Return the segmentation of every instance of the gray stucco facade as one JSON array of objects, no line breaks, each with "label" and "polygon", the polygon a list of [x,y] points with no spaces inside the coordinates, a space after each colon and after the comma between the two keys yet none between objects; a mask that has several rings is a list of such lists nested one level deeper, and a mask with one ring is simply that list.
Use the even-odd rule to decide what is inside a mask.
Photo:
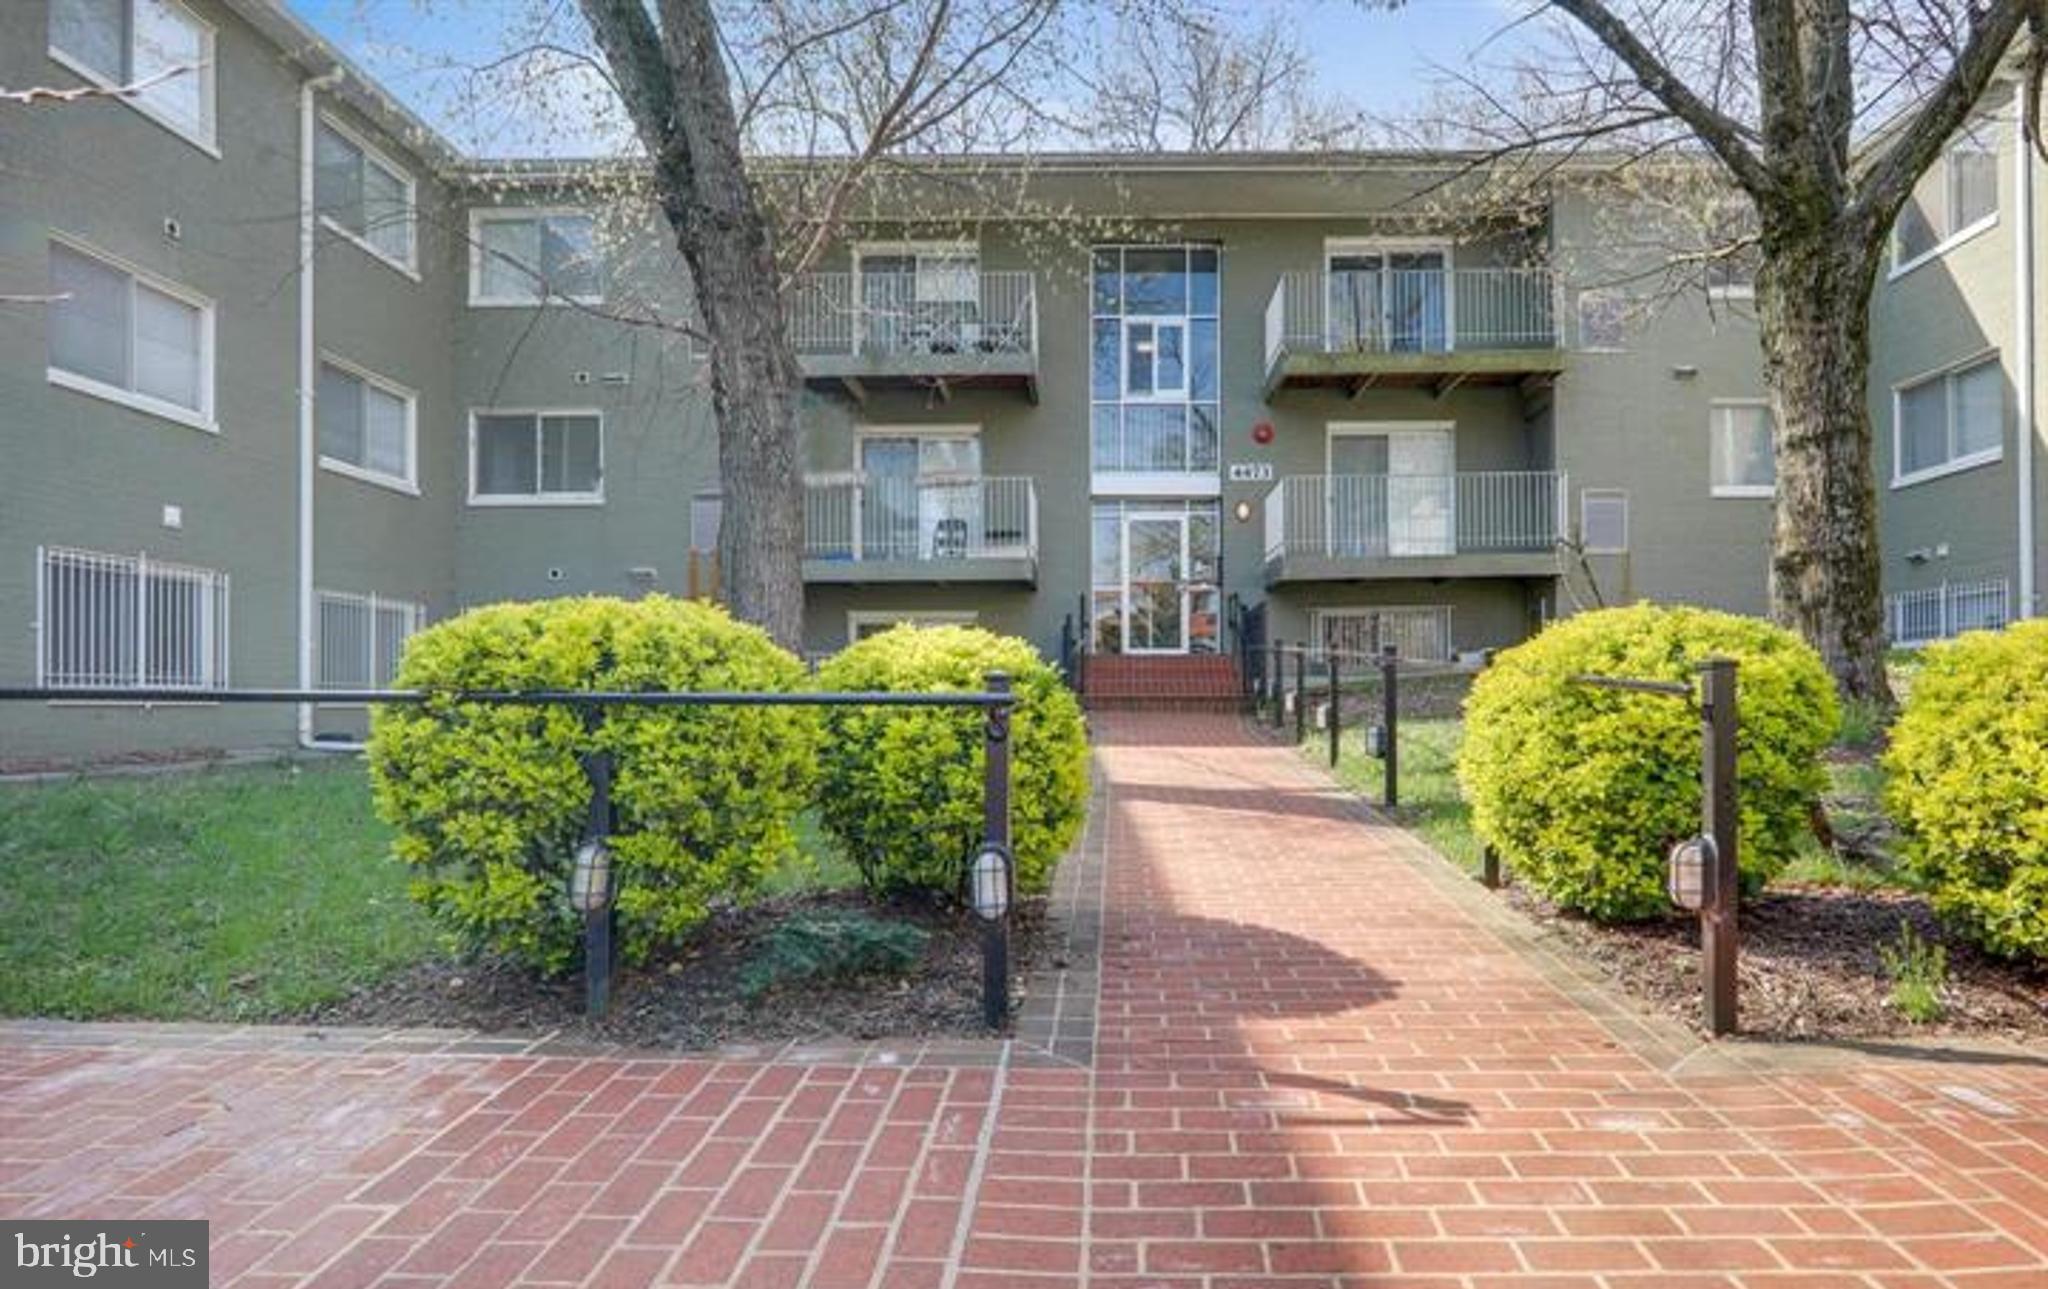
[{"label": "gray stucco facade", "polygon": [[[963,199],[961,185],[902,186],[863,210],[811,286],[840,291],[837,312],[791,308],[805,370],[805,458],[814,478],[804,648],[822,654],[893,615],[973,618],[1053,653],[1068,622],[1116,648],[1140,639],[1103,582],[1107,542],[1182,531],[1161,516],[1188,513],[1187,597],[1155,600],[1143,639],[1182,650],[1225,646],[1229,608],[1267,605],[1271,637],[1298,640],[1396,608],[1430,623],[1426,647],[1455,653],[1504,645],[1585,604],[1654,598],[1762,612],[1768,591],[1769,497],[1715,495],[1708,457],[1714,409],[1761,397],[1756,333],[1740,297],[1667,301],[1596,337],[1581,334],[1580,293],[1618,278],[1606,196],[1565,186],[1540,218],[1514,230],[1421,212],[1441,156],[1044,157]],[[212,147],[198,146],[133,105],[105,99],[15,114],[0,137],[0,294],[39,294],[50,280],[52,244],[70,245],[203,298],[212,317],[212,427],[198,428],[54,379],[47,308],[0,305],[0,623],[0,678],[35,682],[60,608],[39,600],[39,551],[61,548],[171,562],[228,576],[219,680],[243,688],[300,680],[300,349],[406,401],[413,445],[403,481],[323,465],[313,471],[312,584],[317,592],[415,607],[427,621],[482,602],[563,594],[703,591],[718,463],[701,345],[649,316],[688,323],[687,276],[655,216],[593,201],[572,168],[517,167],[460,157],[354,72],[313,92],[314,112],[410,183],[413,252],[401,265],[321,219],[310,264],[300,264],[302,93],[337,58],[267,0],[180,0],[213,33]],[[148,710],[95,705],[86,687],[75,704],[0,707],[0,763],[32,763],[138,752],[291,744],[295,713],[194,703]],[[592,210],[605,304],[477,300],[483,219]],[[1195,247],[1216,292],[1167,317],[1103,314],[1090,251],[1106,246]],[[1119,427],[1183,406],[1215,439],[1174,471],[1093,468],[1104,401],[1096,336],[1117,327]],[[72,85],[79,72],[52,58],[44,0],[0,6],[0,83]],[[1881,293],[1878,380],[1912,362],[1881,340],[1898,313],[1977,255],[1997,261],[2003,224]],[[535,496],[478,495],[477,435],[534,436]],[[1888,497],[1887,523],[1923,545],[1947,519],[1912,508],[1936,486],[1978,486],[2009,500],[1999,466]],[[915,297],[882,346],[849,339],[892,271]],[[2011,328],[1950,290],[1955,350]],[[597,485],[549,491],[548,470],[573,473],[574,435],[602,442]],[[1202,347],[1199,374],[1154,366],[1134,398],[1131,365]],[[868,477],[890,453],[916,462],[894,502]],[[360,731],[360,712],[321,708],[313,732],[342,739]],[[313,679],[328,675],[324,618],[314,612]],[[638,322],[605,316],[630,296]],[[1213,514],[1217,562],[1202,558]],[[1603,541],[1585,542],[1589,503]],[[298,312],[312,291],[310,338]]]}]

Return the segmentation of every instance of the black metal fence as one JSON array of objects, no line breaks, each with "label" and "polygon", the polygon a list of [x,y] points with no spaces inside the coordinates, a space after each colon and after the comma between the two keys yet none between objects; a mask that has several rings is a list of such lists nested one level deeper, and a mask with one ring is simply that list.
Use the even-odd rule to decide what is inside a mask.
[{"label": "black metal fence", "polygon": [[[984,1016],[991,1028],[1002,1026],[1008,1010],[1008,921],[1015,894],[1011,848],[1009,738],[1016,698],[1007,673],[990,672],[981,691],[936,692],[540,691],[359,689],[253,689],[0,687],[0,703],[76,701],[81,698],[116,704],[189,703],[196,701],[226,705],[457,705],[567,707],[580,712],[588,728],[600,725],[605,709],[619,707],[841,707],[960,708],[984,713],[984,838],[977,855],[963,858],[962,889],[984,921]],[[612,969],[613,890],[571,892],[585,914],[586,1011],[599,1017],[607,1010]],[[616,822],[610,796],[613,768],[611,753],[599,749],[582,758],[592,791],[589,812],[578,854],[603,855]],[[1000,899],[991,899],[971,882],[977,868],[993,856],[1002,866]]]}]

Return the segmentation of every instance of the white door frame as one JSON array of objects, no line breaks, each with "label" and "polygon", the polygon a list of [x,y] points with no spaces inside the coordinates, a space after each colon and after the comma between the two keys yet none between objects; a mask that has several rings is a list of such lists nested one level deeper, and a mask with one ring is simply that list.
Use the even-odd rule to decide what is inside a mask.
[{"label": "white door frame", "polygon": [[[1179,655],[1191,652],[1189,636],[1190,596],[1188,579],[1190,527],[1188,511],[1127,511],[1121,516],[1119,533],[1121,574],[1120,599],[1123,652],[1130,655]],[[1177,523],[1179,530],[1178,576],[1176,582],[1179,617],[1178,648],[1138,648],[1133,645],[1131,584],[1133,580],[1130,553],[1130,532],[1132,524],[1139,522]]]}]

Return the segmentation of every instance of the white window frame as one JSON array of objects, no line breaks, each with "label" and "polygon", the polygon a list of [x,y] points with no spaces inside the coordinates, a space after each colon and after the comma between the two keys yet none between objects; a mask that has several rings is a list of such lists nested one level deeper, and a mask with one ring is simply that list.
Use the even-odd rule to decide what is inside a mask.
[{"label": "white window frame", "polygon": [[[1895,383],[1891,389],[1892,490],[1896,490],[2002,461],[2006,426],[2004,398],[2005,375],[1999,349],[1989,348],[1963,359]],[[2001,391],[1998,446],[1958,457],[1952,456],[1939,465],[1907,473],[1902,472],[1902,395],[1934,381],[1950,382],[1958,374],[1986,364],[1999,366]],[[1956,433],[1952,384],[1943,402],[1948,414],[1948,446],[1953,450]]]},{"label": "white window frame", "polygon": [[482,232],[486,223],[575,216],[592,220],[594,245],[596,245],[597,215],[591,208],[569,205],[501,206],[471,207],[468,216],[468,305],[473,308],[537,308],[600,304],[604,303],[605,269],[600,245],[597,272],[599,292],[589,295],[570,295],[546,289],[538,277],[539,266],[518,266],[524,271],[534,274],[535,295],[531,297],[486,296],[482,292],[484,246]]},{"label": "white window frame", "polygon": [[[1186,315],[1124,315],[1120,317],[1119,352],[1120,402],[1127,404],[1189,404],[1194,401],[1191,394],[1192,358],[1192,320]],[[1154,335],[1151,364],[1154,387],[1147,393],[1132,392],[1130,385],[1130,333],[1133,327],[1151,327]],[[1157,333],[1161,326],[1170,326],[1178,329],[1182,337],[1181,381],[1178,387],[1164,390],[1158,386]]]},{"label": "white window frame", "polygon": [[405,409],[405,427],[407,472],[403,475],[393,475],[322,454],[317,458],[323,470],[412,496],[419,496],[418,471],[418,394],[407,387],[373,372],[330,351],[322,350],[319,356],[323,365],[332,367],[402,401]]},{"label": "white window frame", "polygon": [[200,317],[199,384],[200,407],[196,410],[55,366],[46,362],[46,379],[50,384],[117,404],[208,433],[220,433],[215,410],[215,355],[216,305],[211,298],[70,235],[51,230],[48,240],[128,276],[130,280],[131,304],[129,313],[131,364],[135,313],[132,304],[133,286],[138,283],[199,310]]},{"label": "white window frame", "polygon": [[[1953,228],[1922,252],[1904,260],[1899,259],[1900,244],[1895,223],[1889,238],[1891,263],[1886,280],[1894,280],[1925,264],[1941,258],[1956,248],[1997,226],[2002,212],[2002,196],[1990,213],[1961,228]],[[1950,164],[1952,155],[1963,147],[1959,139],[1945,146],[1938,161],[1941,199],[1945,224],[1953,226],[1955,193]],[[1990,150],[1995,160],[1998,154],[1998,144],[1995,136],[1997,117],[1982,117],[1965,125],[1959,133],[1966,133],[1974,127],[1993,133]]]},{"label": "white window frame", "polygon": [[[1579,508],[1579,532],[1585,555],[1627,555],[1630,548],[1632,518],[1630,512],[1629,490],[1616,488],[1587,488],[1581,490]],[[1622,540],[1618,546],[1595,546],[1589,543],[1586,507],[1589,500],[1619,500],[1621,504]]]},{"label": "white window frame", "polygon": [[[217,161],[224,155],[218,145],[217,75],[217,28],[179,0],[160,0],[168,8],[173,9],[192,22],[199,32],[201,48],[200,65],[189,74],[201,77],[202,126],[196,131],[148,103],[141,94],[119,93],[109,95]],[[126,88],[95,70],[48,39],[49,19],[45,17],[47,57],[99,89],[116,91]],[[123,0],[124,14],[131,37],[134,24],[132,12],[137,0]],[[133,48],[123,50],[124,61],[132,62]]]},{"label": "white window frame", "polygon": [[[1725,484],[1714,481],[1712,470],[1713,436],[1719,432],[1719,419],[1724,410],[1738,408],[1762,408],[1770,415],[1770,404],[1767,398],[1746,397],[1711,399],[1709,406],[1709,492],[1712,497],[1731,499],[1754,498],[1771,498],[1775,496],[1775,483],[1769,486]],[[1771,425],[1775,444],[1775,423]]]},{"label": "white window frame", "polygon": [[[469,410],[468,422],[467,504],[473,507],[589,507],[604,505],[607,474],[605,420],[601,408],[476,407]],[[598,465],[597,488],[590,492],[481,493],[477,491],[478,443],[478,421],[485,416],[532,416],[535,420],[536,450],[536,488],[539,488],[541,467],[539,438],[542,434],[542,419],[550,417],[586,417],[596,419],[598,427]]]},{"label": "white window frame", "polygon": [[415,282],[421,281],[419,266],[417,184],[409,170],[373,144],[359,132],[345,124],[331,113],[322,112],[319,119],[320,127],[332,130],[359,150],[368,164],[376,165],[401,181],[405,196],[405,216],[407,231],[407,257],[402,260],[393,258],[366,238],[353,232],[325,213],[319,215],[322,227],[356,246],[375,259]]},{"label": "white window frame", "polygon": [[915,626],[976,625],[979,620],[978,611],[949,609],[890,610],[884,609],[866,609],[862,610],[848,610],[846,642],[850,645],[859,640],[858,627],[876,625],[893,626],[907,623]]}]

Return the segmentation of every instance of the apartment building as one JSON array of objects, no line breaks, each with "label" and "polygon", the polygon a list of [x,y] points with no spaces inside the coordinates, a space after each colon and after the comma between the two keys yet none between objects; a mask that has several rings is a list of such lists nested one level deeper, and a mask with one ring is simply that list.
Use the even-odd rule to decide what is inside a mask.
[{"label": "apartment building", "polygon": [[2040,611],[2037,577],[2045,545],[2039,522],[2048,483],[2040,478],[2040,432],[2035,411],[2042,393],[2037,347],[2041,308],[2034,277],[2043,235],[2035,213],[2048,192],[2034,147],[2026,142],[2011,83],[1997,86],[1927,174],[1894,231],[1892,253],[1873,300],[1871,392],[1889,630],[1894,641],[1919,642],[2004,623]]},{"label": "apartment building", "polygon": [[[1427,198],[1460,162],[1439,153],[1333,156],[1062,156],[958,163],[979,178],[881,198],[787,299],[805,382],[806,649],[822,652],[897,620],[973,620],[1056,650],[1065,630],[1132,660],[1222,654],[1236,613],[1262,610],[1269,637],[1439,657],[1515,642],[1548,618],[1591,603],[1656,597],[1762,612],[1768,585],[1770,426],[1742,281],[1645,312],[1630,308],[1629,246],[1603,193],[1564,182],[1546,209],[1495,222]],[[689,317],[687,277],[654,216],[594,199],[589,167],[462,157],[271,0],[28,0],[0,8],[0,82],[132,84],[169,62],[202,65],[133,96],[16,112],[0,135],[0,294],[51,298],[1,306],[0,677],[76,690],[75,702],[0,708],[0,760],[17,763],[353,738],[362,712],[211,706],[214,687],[381,684],[410,631],[471,603],[562,594],[710,593],[720,500],[703,355],[682,332],[646,321]],[[190,689],[191,702],[137,709],[94,702],[94,689],[141,683]]]}]

